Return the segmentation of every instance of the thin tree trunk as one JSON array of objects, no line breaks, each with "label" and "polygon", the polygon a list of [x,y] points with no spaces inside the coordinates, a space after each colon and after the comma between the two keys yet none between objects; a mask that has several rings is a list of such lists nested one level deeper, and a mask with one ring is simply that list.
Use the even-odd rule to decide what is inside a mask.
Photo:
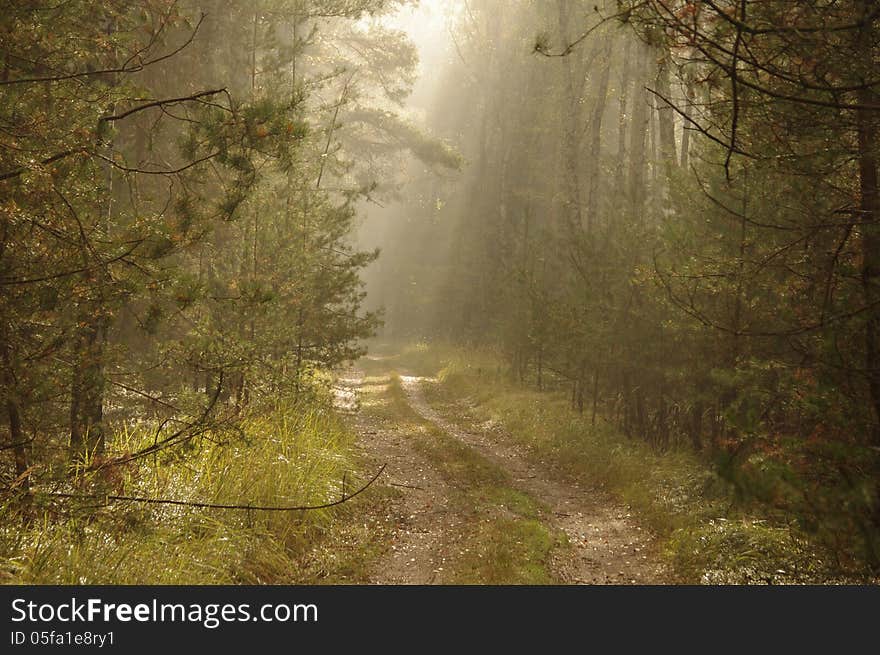
[{"label": "thin tree trunk", "polygon": [[591,424],[594,428],[596,424],[599,393],[599,372],[598,367],[594,370],[593,379],[592,402],[592,409]]},{"label": "thin tree trunk", "polygon": [[20,479],[20,487],[26,496],[29,496],[30,486],[26,473],[28,469],[28,460],[24,432],[22,426],[21,413],[18,400],[16,376],[13,369],[11,356],[8,345],[8,341],[4,334],[3,345],[3,385],[6,397],[5,402],[10,438],[10,444],[13,454],[16,479]]},{"label": "thin tree trunk", "polygon": [[[628,184],[630,204],[630,213],[633,221],[642,222],[646,195],[645,191],[646,145],[650,115],[649,110],[649,99],[645,90],[637,85],[633,98],[633,106],[629,148],[629,173]],[[644,46],[640,46],[641,52],[636,56],[639,79],[643,79],[646,66],[646,58],[644,52]]]},{"label": "thin tree trunk", "polygon": [[627,109],[632,73],[632,54],[633,38],[626,38],[623,53],[623,60],[619,90],[618,140],[617,164],[618,176],[618,188],[625,188],[626,174],[626,149],[627,127],[629,123]]},{"label": "thin tree trunk", "polygon": [[103,399],[105,384],[104,358],[106,339],[106,320],[91,318],[81,330],[75,348],[75,361],[72,374],[70,412],[70,447],[72,459],[103,453],[105,440],[103,421]]},{"label": "thin tree trunk", "polygon": [[[567,227],[579,230],[583,228],[583,218],[581,208],[581,187],[579,171],[580,149],[580,132],[579,91],[575,85],[574,56],[564,57],[565,95],[566,104],[564,116],[563,148],[565,191],[565,212]],[[569,34],[570,4],[568,0],[558,0],[558,17],[560,33],[564,42],[568,44]],[[592,220],[588,215],[587,221]]]},{"label": "thin tree trunk", "polygon": [[585,387],[586,367],[586,361],[585,359],[581,361],[578,377],[578,382],[577,389],[578,387],[577,400],[577,412],[582,415],[584,411],[584,407],[585,395],[584,391]]},{"label": "thin tree trunk", "polygon": [[539,345],[537,353],[537,387],[539,391],[543,391],[544,386],[543,377],[543,347]]},{"label": "thin tree trunk", "polygon": [[703,446],[701,437],[702,431],[702,422],[704,410],[702,401],[697,401],[691,409],[691,420],[690,431],[691,443],[694,451],[698,453],[702,451]]},{"label": "thin tree trunk", "polygon": [[599,204],[599,187],[602,169],[601,162],[602,131],[603,121],[609,84],[611,63],[611,41],[609,40],[603,54],[602,61],[602,67],[594,98],[594,105],[590,120],[589,128],[590,132],[588,151],[590,162],[588,186],[587,229],[588,235],[592,230],[592,226],[596,224],[598,218]]},{"label": "thin tree trunk", "polygon": [[[659,139],[661,167],[665,175],[669,176],[676,166],[676,148],[674,132],[674,113],[672,107],[662,99],[655,96],[659,127]],[[658,70],[657,81],[657,91],[663,98],[670,98],[670,82],[669,63],[662,61]]]},{"label": "thin tree trunk", "polygon": [[[683,171],[687,170],[689,166],[689,161],[690,139],[691,127],[686,119],[683,124],[681,141],[680,166]],[[686,101],[684,105],[683,111],[686,118],[691,118],[691,109],[690,102]]]}]

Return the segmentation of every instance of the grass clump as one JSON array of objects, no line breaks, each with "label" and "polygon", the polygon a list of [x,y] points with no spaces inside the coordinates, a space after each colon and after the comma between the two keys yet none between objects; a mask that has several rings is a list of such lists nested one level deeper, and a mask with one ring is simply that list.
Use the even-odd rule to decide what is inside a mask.
[{"label": "grass clump", "polygon": [[[332,510],[285,512],[204,509],[121,502],[104,505],[94,500],[62,501],[41,495],[37,488],[32,521],[24,525],[14,514],[11,506],[0,509],[0,581],[15,584],[240,584],[295,583],[323,578],[358,576],[359,570],[346,561],[346,550],[328,550],[321,546],[342,531],[359,504],[380,501],[361,497]],[[244,419],[240,436],[230,441],[227,435],[207,433],[185,453],[169,450],[154,458],[141,459],[126,468],[124,477],[109,494],[224,504],[273,505],[317,505],[340,498],[344,475],[350,491],[361,481],[347,472],[358,469],[352,455],[353,436],[324,404],[317,402],[307,405],[279,407]],[[134,453],[154,438],[154,431],[143,425],[118,432],[111,442],[114,449]],[[351,552],[358,551],[367,534],[347,535]],[[96,481],[82,479],[72,492]]]},{"label": "grass clump", "polygon": [[559,543],[558,537],[539,521],[531,519],[508,519],[501,518],[480,523],[467,542],[466,549],[450,581],[457,584],[516,584],[547,585],[556,582],[548,571],[547,565],[551,552]]},{"label": "grass clump", "polygon": [[810,545],[796,537],[797,533],[782,526],[774,526],[763,520],[742,518],[734,520],[719,518],[705,521],[674,532],[668,542],[668,550],[678,571],[688,578],[707,584],[780,584],[821,579],[824,575],[821,560],[811,553]]}]

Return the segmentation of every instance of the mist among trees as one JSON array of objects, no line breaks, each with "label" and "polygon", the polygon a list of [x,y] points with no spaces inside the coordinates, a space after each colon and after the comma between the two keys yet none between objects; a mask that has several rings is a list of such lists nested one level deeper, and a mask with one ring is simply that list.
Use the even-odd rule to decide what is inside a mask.
[{"label": "mist among trees", "polygon": [[[494,426],[550,467],[549,480],[599,482],[610,503],[624,503],[679,554],[703,547],[717,559],[677,561],[639,580],[689,581],[750,556],[750,573],[734,581],[761,582],[782,567],[786,581],[872,580],[880,566],[880,142],[880,7],[868,0],[834,2],[765,0],[456,0],[417,3],[406,0],[152,0],[10,3],[0,21],[0,489],[0,578],[15,581],[151,581],[149,561],[159,547],[188,562],[235,561],[204,579],[188,571],[161,581],[255,582],[333,580],[369,582],[397,528],[375,518],[404,511],[407,502],[381,490],[417,494],[422,487],[381,443],[387,430],[441,432],[413,450],[437,475],[433,491],[463,503],[459,518],[501,492],[456,496],[445,487],[476,489],[489,478],[456,479],[461,447],[503,469],[489,441],[470,441],[450,425],[471,411],[466,435]],[[543,555],[513,550],[504,557],[540,559],[557,547],[553,531],[568,531],[532,509],[501,527],[436,538],[503,549],[505,531],[526,530]],[[485,571],[462,554],[449,582],[585,582],[555,573]],[[517,491],[553,507],[553,493],[526,487]],[[723,522],[750,526],[717,538]],[[428,526],[440,533],[456,522],[447,517]],[[402,429],[414,411],[425,426]]]}]

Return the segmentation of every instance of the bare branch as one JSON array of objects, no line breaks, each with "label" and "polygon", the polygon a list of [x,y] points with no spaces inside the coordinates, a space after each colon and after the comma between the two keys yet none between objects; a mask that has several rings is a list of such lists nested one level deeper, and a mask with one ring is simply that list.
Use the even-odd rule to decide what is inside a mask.
[{"label": "bare branch", "polygon": [[134,502],[155,505],[167,505],[187,507],[200,509],[241,510],[276,512],[314,511],[332,508],[346,503],[364,492],[377,481],[388,465],[384,463],[378,471],[369,481],[354,492],[335,501],[319,505],[283,506],[240,504],[224,504],[186,501],[173,499],[115,495],[80,494],[59,492],[45,492],[38,494],[44,496],[69,499],[102,500],[106,503],[115,502]]}]

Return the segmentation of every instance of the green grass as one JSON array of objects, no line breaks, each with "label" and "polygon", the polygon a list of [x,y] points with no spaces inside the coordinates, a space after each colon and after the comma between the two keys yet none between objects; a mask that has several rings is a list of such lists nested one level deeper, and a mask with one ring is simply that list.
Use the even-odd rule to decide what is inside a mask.
[{"label": "green grass", "polygon": [[521,584],[544,585],[556,582],[547,570],[547,562],[553,548],[558,545],[558,541],[542,522],[533,520],[497,518],[478,524],[474,533],[469,536],[467,551],[460,559],[449,582],[457,584]]},{"label": "green grass", "polygon": [[829,566],[819,550],[791,526],[771,521],[751,508],[745,511],[734,504],[730,490],[709,465],[685,449],[658,452],[642,441],[627,438],[600,419],[594,427],[589,418],[572,410],[566,394],[525,389],[506,377],[497,354],[485,351],[472,352],[452,346],[419,344],[402,348],[396,362],[399,368],[437,377],[441,384],[428,387],[426,398],[435,408],[469,428],[498,428],[511,439],[525,446],[534,459],[547,463],[558,477],[605,489],[633,510],[639,520],[659,536],[677,578],[686,582],[727,583],[788,583],[828,581]]},{"label": "green grass", "polygon": [[[365,406],[365,411],[393,423],[413,440],[413,446],[433,465],[448,484],[455,513],[465,519],[455,544],[450,546],[450,560],[438,582],[450,584],[549,584],[557,582],[549,568],[550,558],[553,549],[566,546],[565,536],[547,525],[546,508],[530,496],[513,488],[509,475],[468,446],[419,416],[410,406],[397,376],[393,374],[382,396],[383,402]],[[374,374],[394,363],[386,360],[371,369]]]},{"label": "green grass", "polygon": [[[335,509],[304,512],[265,512],[245,510],[216,510],[120,503],[94,508],[83,506],[95,501],[53,502],[36,495],[36,518],[26,527],[4,507],[0,522],[0,582],[17,584],[247,584],[364,581],[366,564],[376,548],[373,527],[361,519],[387,500],[377,488]],[[313,505],[339,498],[344,474],[350,491],[360,480],[350,474],[361,466],[352,455],[353,436],[327,406],[278,408],[244,420],[242,437],[228,444],[228,435],[207,434],[182,460],[170,453],[156,460],[144,459],[126,471],[124,495],[236,504]],[[135,451],[154,437],[151,429],[139,428],[117,434],[111,443],[114,450]],[[83,489],[94,490],[93,482],[83,481]]]}]

